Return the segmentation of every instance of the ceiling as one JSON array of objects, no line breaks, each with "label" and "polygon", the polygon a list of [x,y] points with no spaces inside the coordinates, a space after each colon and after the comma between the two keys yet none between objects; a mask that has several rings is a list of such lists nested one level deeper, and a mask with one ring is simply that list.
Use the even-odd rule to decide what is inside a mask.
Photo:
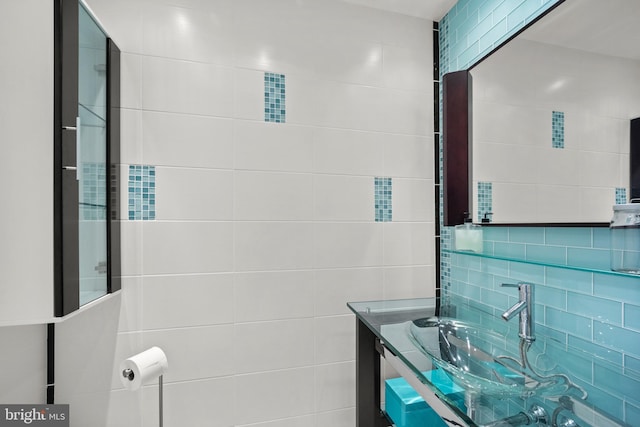
[{"label": "ceiling", "polygon": [[453,6],[458,0],[342,0],[346,2],[359,5],[417,17],[427,19],[433,21],[439,21]]}]

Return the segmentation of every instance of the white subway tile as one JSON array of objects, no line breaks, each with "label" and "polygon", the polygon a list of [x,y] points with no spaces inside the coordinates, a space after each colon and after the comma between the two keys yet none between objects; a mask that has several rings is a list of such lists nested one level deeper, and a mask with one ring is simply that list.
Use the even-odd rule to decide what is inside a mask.
[{"label": "white subway tile", "polygon": [[234,319],[234,310],[231,302],[234,295],[233,278],[232,274],[154,276],[144,277],[143,282],[142,314],[144,330],[183,327],[189,327],[233,323]]},{"label": "white subway tile", "polygon": [[240,171],[236,171],[235,175],[234,196],[235,194],[234,215],[235,220],[278,220],[303,221],[312,219],[313,187],[311,174]]},{"label": "white subway tile", "polygon": [[237,427],[306,427],[313,426],[315,419],[313,415],[308,415],[306,416],[296,417],[276,420],[272,421],[257,423],[247,424]]},{"label": "white subway tile", "polygon": [[[163,415],[164,425],[175,426],[205,427],[210,426],[234,426],[234,411],[235,399],[233,391],[235,381],[233,377],[226,377],[197,381],[173,383],[165,383],[163,393]],[[159,425],[158,414],[158,386],[152,386],[143,388],[144,427],[150,427]]]},{"label": "white subway tile", "polygon": [[143,111],[142,116],[142,123],[144,130],[142,146],[143,157],[146,164],[157,165],[229,169],[233,167],[233,120],[204,116],[166,113],[150,111]]},{"label": "white subway tile", "polygon": [[435,268],[432,266],[409,266],[407,267],[388,267],[384,269],[384,299],[395,299],[414,298],[435,297]]},{"label": "white subway tile", "polygon": [[313,148],[312,135],[314,131],[312,127],[268,123],[263,121],[256,121],[234,120],[234,147],[235,165],[236,169],[290,172],[311,172],[313,167]]},{"label": "white subway tile", "polygon": [[346,304],[352,302],[383,299],[383,269],[378,267],[372,268],[353,268],[318,270],[314,270],[315,304],[315,311],[317,316],[325,316],[351,313]]},{"label": "white subway tile", "polygon": [[[142,249],[143,243],[142,239],[143,235],[142,231],[143,225],[141,221],[128,221],[124,220],[120,222],[121,232],[121,274],[124,276],[133,276],[140,275],[142,271],[143,254]],[[125,214],[124,219],[129,217]],[[122,209],[126,212],[126,208]]]},{"label": "white subway tile", "polygon": [[45,357],[46,351],[46,325],[35,325],[33,326],[24,326],[4,327],[0,328],[0,342],[4,342],[2,354],[2,364],[0,368],[0,376],[4,385],[11,385],[0,388],[0,401],[4,404],[23,404],[27,402],[41,402],[46,391],[47,377],[47,369]]},{"label": "white subway tile", "polygon": [[379,223],[314,223],[314,256],[316,268],[355,267],[378,266],[382,264],[383,248],[382,228]]},{"label": "white subway tile", "polygon": [[[143,425],[143,415],[144,410],[142,404],[143,389],[133,391],[122,389],[112,391],[107,400],[106,423],[104,424],[108,427],[135,427]],[[157,406],[157,398],[156,403]]]},{"label": "white subway tile", "polygon": [[319,317],[315,319],[315,364],[324,364],[338,362],[350,361],[355,359],[356,340],[354,327],[355,319],[353,315],[345,315],[341,316]]},{"label": "white subway tile", "polygon": [[337,427],[353,427],[356,423],[356,412],[355,407],[351,408],[343,409],[332,411],[322,412],[316,413],[316,427],[328,426]]},{"label": "white subway tile", "polygon": [[235,401],[235,422],[239,425],[313,414],[315,403],[315,371],[313,367],[306,367],[236,376]]},{"label": "white subway tile", "polygon": [[355,362],[343,362],[340,363],[316,366],[316,396],[317,394],[316,408],[318,412],[347,408],[355,406]]},{"label": "white subway tile", "polygon": [[235,305],[235,322],[248,322],[313,317],[314,313],[314,276],[312,271],[279,271],[273,272],[238,273],[234,274]]},{"label": "white subway tile", "polygon": [[231,5],[224,1],[211,2],[206,11],[158,3],[148,3],[145,8],[143,27],[143,47],[146,54],[156,56],[227,65],[231,65],[233,61],[233,41],[231,37],[233,12]]},{"label": "white subway tile", "polygon": [[137,53],[143,53],[142,42],[142,31],[143,13],[146,12],[148,6],[144,0],[112,0],[108,1],[92,0],[85,1],[90,7],[95,16],[99,18],[101,23],[108,34],[118,46],[122,52]]},{"label": "white subway tile", "polygon": [[399,223],[389,222],[383,224],[384,230],[384,264],[388,266],[413,265],[435,265],[435,241],[433,237],[435,234],[433,223]]},{"label": "white subway tile", "polygon": [[435,222],[435,210],[434,206],[435,194],[435,188],[432,180],[420,179],[412,179],[394,178],[392,182],[392,195],[393,217],[394,222],[414,221]]},{"label": "white subway tile", "polygon": [[313,218],[317,221],[372,221],[374,217],[374,181],[372,177],[359,177],[340,175],[314,175],[313,180],[314,207],[313,212]]},{"label": "white subway tile", "polygon": [[315,330],[313,318],[264,322],[244,323],[236,324],[234,328],[234,358],[236,370],[238,374],[302,367],[314,365],[314,344]]},{"label": "white subway tile", "polygon": [[170,222],[144,221],[143,226],[143,240],[144,244],[143,259],[143,274],[155,274],[204,273],[233,271],[233,223],[221,222]]},{"label": "white subway tile", "polygon": [[[236,68],[234,71],[233,94],[233,118],[265,122],[265,101],[264,72],[260,71]],[[288,81],[285,80],[286,92],[288,92]],[[285,93],[285,102],[289,100]],[[281,71],[275,70],[271,71],[281,73]],[[287,107],[287,114],[289,109]]]},{"label": "white subway tile", "polygon": [[120,162],[126,164],[141,164],[143,160],[143,150],[142,139],[143,131],[142,113],[140,110],[128,109],[123,108],[121,111],[121,125]]},{"label": "white subway tile", "polygon": [[431,37],[429,37],[423,46],[411,47],[385,45],[383,49],[384,79],[384,86],[390,88],[425,91],[433,91],[433,58],[432,49],[428,48],[432,46]]},{"label": "white subway tile", "polygon": [[121,55],[121,108],[138,109],[142,108],[142,87],[143,83],[142,74],[143,70],[142,63],[142,56],[123,52]]},{"label": "white subway tile", "polygon": [[313,132],[313,165],[314,172],[319,173],[357,175],[383,175],[385,159],[383,148],[390,136],[374,132],[368,132],[326,128],[315,128]]},{"label": "white subway tile", "polygon": [[118,326],[118,333],[136,331],[141,329],[142,325],[142,277],[122,277],[121,282],[122,295],[121,299],[120,316]]},{"label": "white subway tile", "polygon": [[156,219],[161,220],[231,220],[233,216],[233,171],[161,167],[156,167]]},{"label": "white subway tile", "polygon": [[[142,340],[144,349],[156,346],[163,350],[168,360],[168,368],[164,376],[164,381],[169,383],[174,382],[227,376],[234,374],[235,366],[233,355],[234,342],[233,325],[219,325],[214,326],[147,331],[143,332]],[[150,384],[157,384],[157,380],[148,382]]]},{"label": "white subway tile", "polygon": [[422,137],[420,136],[389,134],[384,134],[384,171],[383,176],[415,178],[433,179],[434,175],[434,145],[433,136]]},{"label": "white subway tile", "polygon": [[232,69],[215,65],[154,57],[145,56],[142,61],[142,68],[145,77],[142,82],[142,105],[144,109],[165,112],[172,112],[224,117],[232,117],[233,111],[233,88],[234,78]]}]

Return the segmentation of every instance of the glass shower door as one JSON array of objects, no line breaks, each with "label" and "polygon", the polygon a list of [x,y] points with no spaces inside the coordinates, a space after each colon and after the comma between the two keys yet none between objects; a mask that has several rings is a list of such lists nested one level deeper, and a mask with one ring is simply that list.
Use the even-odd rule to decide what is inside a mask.
[{"label": "glass shower door", "polygon": [[107,290],[107,142],[107,37],[81,3],[78,18],[79,28],[78,77],[78,107],[76,156],[77,160],[78,197],[79,278],[80,306],[105,295]]}]

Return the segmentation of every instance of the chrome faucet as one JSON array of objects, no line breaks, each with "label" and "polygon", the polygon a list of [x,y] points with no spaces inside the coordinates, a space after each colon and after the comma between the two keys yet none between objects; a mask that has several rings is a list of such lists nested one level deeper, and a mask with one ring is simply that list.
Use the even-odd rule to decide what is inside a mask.
[{"label": "chrome faucet", "polygon": [[501,316],[506,322],[512,318],[517,314],[519,314],[519,337],[531,344],[535,340],[534,331],[534,317],[533,313],[534,297],[533,285],[528,283],[521,283],[515,284],[510,284],[504,283],[500,286],[507,287],[517,287],[519,291],[519,302],[514,305],[502,314]]}]

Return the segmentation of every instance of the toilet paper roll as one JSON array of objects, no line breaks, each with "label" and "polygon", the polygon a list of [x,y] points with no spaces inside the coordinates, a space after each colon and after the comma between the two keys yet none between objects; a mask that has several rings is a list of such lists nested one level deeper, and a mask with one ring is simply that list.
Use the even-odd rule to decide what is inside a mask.
[{"label": "toilet paper roll", "polygon": [[168,369],[168,362],[165,354],[159,347],[153,347],[143,352],[133,356],[125,360],[120,364],[121,379],[125,388],[129,390],[138,390],[143,384],[160,376]]}]

